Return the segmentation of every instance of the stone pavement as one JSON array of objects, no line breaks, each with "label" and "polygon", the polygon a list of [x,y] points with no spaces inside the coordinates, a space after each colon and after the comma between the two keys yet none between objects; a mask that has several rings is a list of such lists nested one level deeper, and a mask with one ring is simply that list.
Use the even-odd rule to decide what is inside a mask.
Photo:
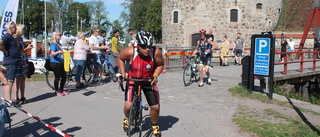
[{"label": "stone pavement", "polygon": [[[159,123],[163,136],[174,137],[219,137],[223,136],[228,137],[243,137],[250,136],[246,133],[240,133],[240,128],[233,123],[232,117],[238,105],[238,98],[232,97],[228,89],[241,81],[240,75],[241,71],[241,66],[235,66],[231,65],[227,67],[217,66],[210,70],[212,81],[212,85],[206,85],[203,87],[198,87],[196,82],[189,86],[185,87],[182,80],[182,71],[167,71],[160,76],[160,81],[158,85],[160,92],[161,109]],[[81,137],[86,137],[90,136],[97,137],[119,137],[126,136],[122,129],[123,111],[123,92],[119,90],[117,83],[111,82],[107,79],[103,84],[95,87],[90,87],[80,90],[76,90],[74,81],[69,83],[70,94],[65,96],[59,97],[55,95],[51,89],[47,86],[45,81],[27,82],[26,97],[32,102],[22,105],[22,108],[33,115],[37,116],[44,121],[69,135]],[[54,137],[59,135],[19,110],[15,108],[9,108],[12,120],[12,132],[14,137],[28,137],[47,136]],[[144,110],[145,120],[143,127],[143,134],[148,136],[149,124],[150,120],[148,116],[148,112]],[[0,95],[3,96],[3,87],[0,87]],[[8,136],[8,129],[4,136]]]}]

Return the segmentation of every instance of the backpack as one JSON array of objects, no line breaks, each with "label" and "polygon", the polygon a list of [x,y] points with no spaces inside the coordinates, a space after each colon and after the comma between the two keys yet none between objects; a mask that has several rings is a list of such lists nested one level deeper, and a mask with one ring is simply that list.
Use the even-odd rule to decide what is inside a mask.
[{"label": "backpack", "polygon": [[29,71],[27,77],[29,78],[32,76],[30,75],[34,75],[35,71],[35,68],[34,63],[29,61],[28,63],[28,67]]},{"label": "backpack", "polygon": [[[0,107],[0,136],[3,136],[4,131],[5,127],[5,123],[8,122],[9,124],[10,131],[13,132],[11,130],[11,121],[10,117],[9,112],[7,109],[5,104],[1,104]],[[12,134],[11,132],[11,137],[12,135]]]}]

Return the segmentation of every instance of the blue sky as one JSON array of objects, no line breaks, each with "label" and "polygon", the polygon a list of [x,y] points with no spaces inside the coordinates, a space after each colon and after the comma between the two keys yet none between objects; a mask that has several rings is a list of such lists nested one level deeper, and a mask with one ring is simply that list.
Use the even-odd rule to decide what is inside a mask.
[{"label": "blue sky", "polygon": [[[108,13],[109,11],[109,15],[108,17],[111,22],[113,22],[115,20],[119,19],[121,13],[124,9],[120,4],[126,1],[124,0],[99,0],[104,2],[107,8]],[[0,7],[1,17],[3,13],[2,13],[6,5],[9,0],[0,0]],[[79,2],[81,3],[93,1],[98,1],[96,0],[74,0],[74,2]],[[51,0],[46,0],[49,1]],[[21,0],[20,1],[21,3]]]}]

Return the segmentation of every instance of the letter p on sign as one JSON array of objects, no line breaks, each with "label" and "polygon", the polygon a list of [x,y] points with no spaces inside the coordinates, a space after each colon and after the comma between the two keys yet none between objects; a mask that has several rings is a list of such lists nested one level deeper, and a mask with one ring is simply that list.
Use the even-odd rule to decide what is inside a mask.
[{"label": "letter p on sign", "polygon": [[259,48],[259,52],[262,52],[262,48],[267,47],[267,43],[268,44],[266,40],[260,40],[259,43],[260,47]]}]

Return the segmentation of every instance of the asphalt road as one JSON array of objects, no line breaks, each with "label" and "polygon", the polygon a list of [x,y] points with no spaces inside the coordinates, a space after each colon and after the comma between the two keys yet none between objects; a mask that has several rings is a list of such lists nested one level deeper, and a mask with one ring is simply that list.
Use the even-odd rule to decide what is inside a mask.
[{"label": "asphalt road", "polygon": [[[237,85],[240,81],[241,66],[231,66],[225,67],[216,67],[210,69],[212,82],[212,85],[205,84],[204,87],[198,87],[196,82],[189,86],[185,87],[182,80],[182,71],[167,71],[160,76],[160,81],[158,85],[160,92],[161,111],[160,113],[159,124],[162,132],[162,136],[166,137],[240,137],[249,136],[245,133],[239,132],[239,128],[232,121],[232,117],[238,104],[238,99],[232,96],[227,90],[234,85]],[[90,136],[95,137],[119,137],[126,136],[122,129],[124,94],[119,89],[117,83],[112,82],[107,78],[102,85],[94,87],[88,87],[81,90],[75,89],[75,83],[71,82],[69,88],[71,94],[59,97],[46,85],[45,81],[27,82],[26,97],[32,102],[22,105],[22,108],[33,115],[38,117],[47,123],[66,133],[71,136],[86,137]],[[12,132],[14,137],[30,137],[45,136],[56,137],[61,136],[44,125],[15,108],[9,108],[12,120]],[[150,120],[148,116],[148,111],[144,111],[145,122],[143,126],[143,135],[147,136],[148,134]],[[10,135],[7,124],[5,136]],[[3,87],[0,87],[0,95],[3,96]]]}]

